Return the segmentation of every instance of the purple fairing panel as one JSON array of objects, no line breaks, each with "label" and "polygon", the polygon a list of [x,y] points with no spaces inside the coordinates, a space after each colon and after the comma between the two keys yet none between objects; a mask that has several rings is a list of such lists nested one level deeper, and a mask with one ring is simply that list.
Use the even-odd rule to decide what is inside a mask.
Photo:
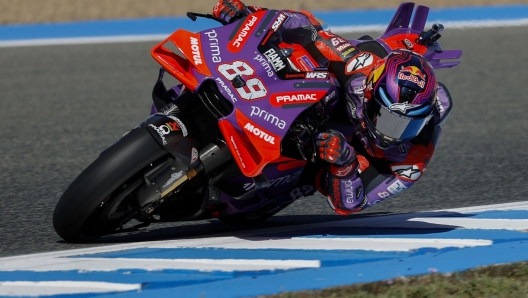
[{"label": "purple fairing panel", "polygon": [[408,28],[413,11],[414,7],[414,3],[410,2],[403,2],[405,3],[401,3],[394,15],[391,21],[387,27],[385,33],[386,34],[392,30],[398,28]]},{"label": "purple fairing panel", "polygon": [[[400,34],[413,34],[420,35],[424,30],[429,11],[428,7],[419,5],[414,10],[414,3],[410,2],[405,2],[400,5],[395,13],[393,18],[387,27],[383,35],[375,40],[389,53],[393,50],[382,40]],[[428,47],[427,52],[422,55],[431,63],[434,69],[443,68],[451,68],[456,66],[461,62],[440,62],[440,60],[447,59],[458,59],[462,54],[462,50],[453,50],[443,51],[440,44],[436,43]],[[368,41],[362,40],[349,40],[355,46]]]},{"label": "purple fairing panel", "polygon": [[[226,26],[211,29],[200,32],[204,59],[213,77],[207,78],[214,81],[222,95],[233,104],[235,109],[240,111],[252,121],[273,134],[283,138],[291,124],[300,113],[319,100],[332,93],[334,87],[330,79],[299,79],[281,80],[275,71],[276,63],[259,50],[269,28],[277,18],[278,12],[273,10],[251,15],[247,18]],[[246,20],[256,15],[257,20],[252,25],[253,29],[239,42],[241,49],[235,49],[233,45],[244,28],[249,24]],[[239,74],[246,84],[242,87],[235,87],[232,81]],[[224,118],[230,122],[234,127],[239,127],[234,112]],[[302,101],[308,98],[313,98],[310,100]],[[285,104],[288,100],[291,104]],[[318,100],[313,100],[316,96]]]},{"label": "purple fairing panel", "polygon": [[[229,206],[225,210],[228,214],[232,214],[242,212],[249,212],[260,208],[268,203],[272,199],[280,203],[288,203],[303,196],[297,196],[297,192],[290,193],[294,187],[299,181],[304,169],[304,165],[292,168],[284,167],[289,162],[270,164],[263,169],[263,174],[269,178],[269,186],[257,190],[253,179],[242,175],[237,176],[222,184],[221,195],[221,201]],[[302,195],[306,195],[313,194],[313,186],[311,189],[305,188],[301,190]],[[246,198],[244,194],[252,194]]]}]

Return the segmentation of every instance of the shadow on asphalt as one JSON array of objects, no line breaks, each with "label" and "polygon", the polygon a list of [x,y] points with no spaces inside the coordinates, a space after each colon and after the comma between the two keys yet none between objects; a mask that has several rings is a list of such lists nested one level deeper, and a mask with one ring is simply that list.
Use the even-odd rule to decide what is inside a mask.
[{"label": "shadow on asphalt", "polygon": [[[402,222],[421,217],[470,217],[474,215],[451,212],[426,212],[402,214],[393,214],[389,212],[377,212],[344,217],[332,215],[305,215],[277,216],[259,224],[240,226],[226,224],[218,220],[205,220],[192,222],[176,223],[172,226],[168,223],[159,224],[154,223],[148,227],[134,231],[109,235],[95,240],[90,244],[114,244],[138,242],[174,240],[185,238],[191,238],[227,236],[233,236],[252,241],[298,237],[317,235],[345,236],[349,237],[358,236],[371,236],[375,237],[401,235],[426,235],[446,232],[457,228],[457,226],[419,222],[419,227],[402,228],[397,226],[392,229],[388,223],[379,227],[360,227],[356,226],[346,227],[312,227],[296,229],[292,231],[281,232],[263,231],[265,229],[282,228],[308,224],[333,222],[345,220],[351,220],[366,221],[371,224],[376,223],[376,219],[386,221],[386,215],[394,215],[390,218],[397,218],[397,222]],[[255,231],[256,236],[237,236],[241,231]],[[68,244],[63,241],[57,241],[57,243]]]}]

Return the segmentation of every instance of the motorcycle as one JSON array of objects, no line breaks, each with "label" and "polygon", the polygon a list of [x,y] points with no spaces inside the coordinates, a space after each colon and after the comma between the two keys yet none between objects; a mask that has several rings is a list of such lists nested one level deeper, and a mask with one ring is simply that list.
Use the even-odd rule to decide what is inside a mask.
[{"label": "motorcycle", "polygon": [[[197,220],[216,218],[230,224],[257,223],[270,217],[296,200],[314,193],[313,173],[317,160],[314,135],[330,126],[330,122],[343,118],[338,81],[327,69],[319,66],[314,58],[300,45],[283,43],[277,36],[277,31],[288,17],[277,9],[254,13],[230,25],[210,15],[187,13],[190,18],[204,17],[218,20],[223,26],[195,33],[180,29],[152,48],[151,55],[162,67],[152,92],[153,104],[150,116],[108,148],[71,183],[58,202],[54,211],[53,222],[56,233],[67,241],[88,241],[109,234],[126,231],[122,226],[134,219],[141,223],[127,230],[147,226],[152,223]],[[459,62],[443,62],[439,60],[460,58],[461,50],[442,50],[438,42],[443,26],[436,23],[429,31],[424,31],[429,8],[419,5],[414,12],[414,3],[402,3],[383,35],[376,39],[366,36],[350,41],[354,47],[364,52],[384,56],[393,49],[413,50],[429,60],[434,68],[453,67]],[[167,89],[163,78],[167,72],[180,83]]]}]

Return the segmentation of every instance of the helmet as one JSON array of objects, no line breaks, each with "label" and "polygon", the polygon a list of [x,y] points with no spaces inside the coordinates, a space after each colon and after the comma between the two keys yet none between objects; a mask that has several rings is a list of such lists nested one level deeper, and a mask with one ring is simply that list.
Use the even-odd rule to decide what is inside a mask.
[{"label": "helmet", "polygon": [[365,95],[367,99],[365,106],[364,115],[365,122],[374,144],[380,148],[384,149],[416,137],[432,117],[433,109],[436,99],[437,83],[434,70],[426,59],[415,53],[403,50],[399,50],[390,53],[387,57],[377,63],[368,77],[366,83],[367,87]]}]

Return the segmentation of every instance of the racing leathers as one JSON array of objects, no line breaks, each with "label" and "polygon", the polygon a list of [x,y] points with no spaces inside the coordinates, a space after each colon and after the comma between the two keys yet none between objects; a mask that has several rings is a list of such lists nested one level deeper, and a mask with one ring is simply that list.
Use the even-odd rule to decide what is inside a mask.
[{"label": "racing leathers", "polygon": [[[365,123],[364,108],[371,87],[366,82],[367,77],[382,58],[366,51],[361,51],[344,38],[323,30],[322,26],[311,13],[305,11],[299,12],[282,10],[276,13],[283,19],[277,31],[282,42],[302,45],[318,63],[320,67],[326,67],[335,77],[339,86],[339,98],[343,99],[348,120],[344,123],[337,123],[329,130],[318,135],[318,145],[321,158],[327,162],[315,177],[315,185],[320,192],[327,197],[329,205],[340,215],[347,215],[377,204],[386,199],[410,187],[422,177],[437,145],[442,129],[442,125],[449,115],[452,105],[452,100],[446,87],[438,82],[437,100],[433,108],[433,116],[417,136],[411,140],[383,149],[375,145],[373,134],[369,132]],[[266,9],[257,7],[243,6],[245,11],[240,12],[239,0],[220,0],[213,14],[228,22],[233,22],[231,9],[224,4],[237,2],[237,16],[243,17]],[[228,12],[223,14],[219,11]]]}]

